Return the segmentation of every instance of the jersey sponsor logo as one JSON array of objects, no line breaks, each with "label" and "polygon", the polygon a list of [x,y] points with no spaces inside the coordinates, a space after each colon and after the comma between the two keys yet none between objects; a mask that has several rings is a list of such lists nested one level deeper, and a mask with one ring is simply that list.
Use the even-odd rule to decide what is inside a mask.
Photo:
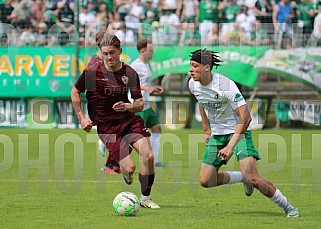
[{"label": "jersey sponsor logo", "polygon": [[208,110],[215,111],[221,108],[222,106],[222,102],[209,102],[205,103],[202,103],[203,108]]},{"label": "jersey sponsor logo", "polygon": [[124,84],[127,84],[128,82],[128,76],[125,75],[121,77],[122,80]]},{"label": "jersey sponsor logo", "polygon": [[237,93],[234,98],[234,102],[239,102],[245,99],[243,97],[240,93]]},{"label": "jersey sponsor logo", "polygon": [[116,96],[122,94],[126,94],[128,90],[128,88],[126,87],[120,87],[122,86],[117,87],[113,87],[107,86],[108,87],[104,87],[104,91],[106,95],[111,96]]}]

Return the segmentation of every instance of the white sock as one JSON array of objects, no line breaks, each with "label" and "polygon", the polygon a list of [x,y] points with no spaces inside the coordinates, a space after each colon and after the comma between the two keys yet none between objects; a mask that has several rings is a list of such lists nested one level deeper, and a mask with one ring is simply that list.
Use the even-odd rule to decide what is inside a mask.
[{"label": "white sock", "polygon": [[276,189],[275,193],[274,193],[273,197],[269,198],[270,200],[276,204],[281,208],[285,210],[286,209],[290,207],[292,207],[292,205],[288,202],[286,197],[279,191],[281,190]]},{"label": "white sock", "polygon": [[227,171],[227,172],[229,175],[230,176],[230,180],[229,180],[228,184],[232,184],[242,182],[242,178],[243,180],[241,172],[231,171]]},{"label": "white sock", "polygon": [[151,145],[154,156],[154,162],[155,164],[159,162],[159,158],[157,157],[159,157],[160,145],[160,133],[151,133]]},{"label": "white sock", "polygon": [[150,196],[144,196],[142,193],[141,196],[140,200],[144,200],[143,201],[150,199]]},{"label": "white sock", "polygon": [[98,141],[98,146],[99,150],[103,157],[104,155],[105,157],[106,152],[104,151],[106,151],[106,147],[102,140],[100,138]]}]

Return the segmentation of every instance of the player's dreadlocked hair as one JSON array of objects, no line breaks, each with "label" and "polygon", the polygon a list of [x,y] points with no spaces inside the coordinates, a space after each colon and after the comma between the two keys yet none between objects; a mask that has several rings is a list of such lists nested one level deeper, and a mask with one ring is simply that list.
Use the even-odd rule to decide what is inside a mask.
[{"label": "player's dreadlocked hair", "polygon": [[212,69],[214,65],[216,68],[221,65],[220,63],[224,62],[218,59],[220,58],[218,54],[220,53],[209,50],[208,51],[205,47],[204,49],[199,49],[195,51],[190,53],[191,60],[192,60],[204,65],[208,64],[211,66],[211,70]]}]

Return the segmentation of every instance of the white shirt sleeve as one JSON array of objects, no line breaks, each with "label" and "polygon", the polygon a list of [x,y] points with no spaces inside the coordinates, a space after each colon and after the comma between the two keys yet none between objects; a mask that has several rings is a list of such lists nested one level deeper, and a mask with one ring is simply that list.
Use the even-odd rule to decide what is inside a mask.
[{"label": "white shirt sleeve", "polygon": [[134,70],[138,73],[140,81],[140,85],[147,86],[149,86],[147,80],[147,69],[144,63],[137,61],[136,61],[132,63],[131,66]]},{"label": "white shirt sleeve", "polygon": [[233,110],[237,109],[237,108],[247,104],[243,96],[236,85],[232,80],[230,83],[230,90],[225,92],[229,102]]}]

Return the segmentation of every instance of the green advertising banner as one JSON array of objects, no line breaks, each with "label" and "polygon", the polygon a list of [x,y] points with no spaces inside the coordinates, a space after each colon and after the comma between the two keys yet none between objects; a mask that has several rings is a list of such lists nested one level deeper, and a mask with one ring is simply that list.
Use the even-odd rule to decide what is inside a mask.
[{"label": "green advertising banner", "polygon": [[[71,47],[7,47],[9,48],[0,47],[1,56],[0,57],[0,70],[1,84],[0,97],[65,97],[69,95],[76,78],[76,63],[75,48]],[[95,47],[88,47],[80,50],[79,70],[82,71],[96,51]]]},{"label": "green advertising banner", "polygon": [[[0,72],[1,84],[0,97],[69,97],[71,89],[76,79],[76,59],[74,47],[0,47]],[[267,48],[265,47],[208,47],[208,49],[220,52],[221,59],[225,62],[216,70],[237,82],[250,87],[256,86],[257,72],[253,67],[258,58],[262,57]],[[187,74],[189,69],[190,52],[200,48],[201,47],[163,47],[159,46],[155,48],[155,54],[153,59],[150,63],[154,79],[167,73],[174,73]],[[90,59],[96,52],[96,47],[85,47],[80,49],[79,72],[83,71]],[[138,53],[135,47],[124,47],[121,59],[129,64],[138,57]]]},{"label": "green advertising banner", "polygon": [[48,97],[55,96],[65,96],[72,85],[74,77],[71,73],[74,69],[71,67],[76,63],[72,60],[75,59],[73,55],[74,51],[73,49],[59,49],[39,47],[11,47],[0,49],[1,54],[0,61],[1,93],[0,91],[2,97],[33,97],[44,96]]},{"label": "green advertising banner", "polygon": [[321,93],[321,48],[295,48],[297,49],[285,50],[268,50],[262,58],[258,60],[255,66],[256,70],[270,73],[280,75],[293,81],[299,81],[312,88],[313,88]]},{"label": "green advertising banner", "polygon": [[[239,46],[229,46],[231,47],[223,46],[217,47],[206,47],[207,49],[218,52],[220,53],[220,57],[223,61],[222,66],[218,67],[218,69],[214,69],[214,71],[221,73],[236,82],[251,87],[255,87],[258,74],[254,67],[253,67],[258,59],[263,56],[268,49],[267,47]],[[196,50],[205,47],[189,46],[183,46],[181,47],[167,47],[157,48],[153,59],[151,62],[151,66],[154,78],[169,73],[176,73],[187,74],[189,70],[190,53]]]}]

